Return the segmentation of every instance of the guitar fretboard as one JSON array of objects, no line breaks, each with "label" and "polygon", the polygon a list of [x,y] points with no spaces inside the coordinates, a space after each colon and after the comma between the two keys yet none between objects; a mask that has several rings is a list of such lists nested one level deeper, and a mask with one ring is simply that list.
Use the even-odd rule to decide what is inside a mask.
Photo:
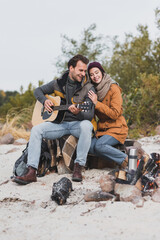
[{"label": "guitar fretboard", "polygon": [[70,107],[68,106],[71,106],[71,104],[69,104],[65,105],[56,106],[50,107],[54,110],[52,111],[61,110],[66,110]]}]

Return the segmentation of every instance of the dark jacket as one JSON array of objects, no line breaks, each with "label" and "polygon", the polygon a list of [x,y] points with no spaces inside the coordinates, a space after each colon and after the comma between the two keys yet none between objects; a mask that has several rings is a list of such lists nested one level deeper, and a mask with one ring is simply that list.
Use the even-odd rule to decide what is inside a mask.
[{"label": "dark jacket", "polygon": [[[93,86],[89,81],[87,77],[85,77],[85,78],[81,83],[77,82],[77,86],[75,91],[71,100],[72,103],[81,103],[85,101],[90,102],[92,107],[90,111],[89,112],[85,112],[81,111],[79,114],[75,115],[68,111],[67,115],[69,114],[69,121],[71,121],[92,120],[94,116],[94,105],[93,105],[91,100],[88,97],[88,91],[92,89],[95,93],[95,90]],[[49,95],[60,96],[61,98],[61,103],[63,104],[67,104],[66,95],[67,86],[67,82],[69,71],[68,71],[64,73],[61,78],[52,81],[47,84],[46,84],[35,89],[34,94],[37,100],[39,100],[43,105],[47,97],[44,95],[48,94]],[[68,121],[68,117],[67,116],[67,121]],[[65,122],[65,118],[64,116],[64,120]]]}]

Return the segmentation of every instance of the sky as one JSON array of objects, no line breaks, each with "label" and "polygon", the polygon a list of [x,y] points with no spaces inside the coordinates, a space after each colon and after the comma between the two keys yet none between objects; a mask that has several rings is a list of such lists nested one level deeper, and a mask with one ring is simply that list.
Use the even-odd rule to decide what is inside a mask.
[{"label": "sky", "polygon": [[152,40],[156,39],[159,33],[155,23],[155,9],[160,6],[160,0],[73,0],[0,0],[0,90],[9,91],[19,90],[22,85],[26,91],[30,82],[34,87],[38,87],[38,81],[42,80],[46,83],[52,80],[57,74],[55,64],[58,56],[62,54],[61,50],[62,44],[62,35],[66,35],[70,38],[79,39],[84,29],[87,29],[91,24],[96,23],[96,35],[100,34],[112,37],[117,35],[119,40],[123,42],[126,33],[137,34],[137,28],[138,24],[147,25]]}]

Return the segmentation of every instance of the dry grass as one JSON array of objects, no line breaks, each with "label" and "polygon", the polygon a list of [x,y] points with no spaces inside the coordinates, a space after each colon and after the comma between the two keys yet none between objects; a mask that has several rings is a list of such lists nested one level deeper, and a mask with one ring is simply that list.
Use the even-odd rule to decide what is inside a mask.
[{"label": "dry grass", "polygon": [[10,133],[13,135],[14,139],[24,138],[25,139],[28,141],[30,136],[30,130],[26,128],[28,122],[30,122],[32,114],[32,110],[27,108],[28,109],[24,109],[19,112],[16,111],[16,109],[12,109],[6,116],[5,122],[2,127],[0,131],[0,136],[4,136],[5,134]]}]

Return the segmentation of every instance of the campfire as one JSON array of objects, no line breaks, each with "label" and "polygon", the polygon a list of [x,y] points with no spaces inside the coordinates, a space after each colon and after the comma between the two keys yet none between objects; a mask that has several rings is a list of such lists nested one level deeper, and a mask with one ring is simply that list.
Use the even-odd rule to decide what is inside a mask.
[{"label": "campfire", "polygon": [[[137,164],[131,164],[129,163],[128,167],[124,170],[118,169],[110,171],[107,175],[101,177],[99,181],[101,189],[100,191],[92,192],[85,195],[85,201],[104,201],[112,199],[112,201],[129,201],[135,204],[139,207],[143,206],[144,202],[144,197],[149,196],[155,201],[160,202],[160,154],[156,153],[153,153],[149,155],[145,153],[140,157],[134,158]],[[130,162],[130,157],[129,160]],[[157,197],[158,194],[158,199]]]},{"label": "campfire", "polygon": [[160,154],[156,153],[151,153],[150,157],[147,155],[146,154],[141,157],[142,158],[137,161],[137,166],[136,170],[134,169],[128,169],[124,171],[119,171],[116,180],[117,183],[125,184],[136,185],[137,188],[141,190],[143,195],[149,194],[155,190],[158,186],[155,180],[158,176],[160,172]]},{"label": "campfire", "polygon": [[[137,181],[141,182],[141,189],[143,194],[147,193],[152,191],[158,187],[157,183],[155,182],[156,176],[157,178],[160,171],[160,154],[156,153],[152,153],[150,158],[148,155],[146,155],[142,156],[140,160],[138,161],[138,165],[136,170],[133,174],[133,170],[130,179],[130,180],[128,183],[132,185],[136,185]],[[130,172],[127,173],[130,174]]]}]

